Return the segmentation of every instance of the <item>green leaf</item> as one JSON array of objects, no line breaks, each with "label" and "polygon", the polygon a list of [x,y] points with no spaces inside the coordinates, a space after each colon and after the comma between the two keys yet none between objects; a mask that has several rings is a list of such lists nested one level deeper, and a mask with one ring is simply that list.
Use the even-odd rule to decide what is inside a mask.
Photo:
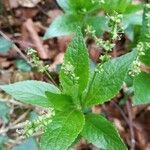
[{"label": "green leaf", "polygon": [[5,122],[3,123],[8,123],[10,118],[9,116],[10,110],[10,109],[5,102],[1,102],[0,100],[0,119],[1,119]]},{"label": "green leaf", "polygon": [[51,91],[49,92],[59,93],[59,89],[54,86],[54,85],[39,81],[31,80],[26,80],[28,81],[23,81],[17,82],[13,84],[5,85],[1,85],[0,88],[13,97],[18,100],[25,103],[33,104],[45,107],[50,107],[50,103],[48,99],[46,98],[45,91]]},{"label": "green leaf", "polygon": [[128,7],[129,4],[131,4],[131,0],[105,0],[105,2],[102,6],[102,9],[107,12],[110,13],[114,12],[115,11],[119,13],[124,13],[125,12],[127,7]]},{"label": "green leaf", "polygon": [[5,53],[12,47],[12,43],[6,39],[2,37],[0,37],[0,53]]},{"label": "green leaf", "polygon": [[[61,67],[60,78],[61,84],[63,88],[65,94],[70,95],[72,98],[73,96],[79,93],[79,97],[80,96],[86,87],[89,79],[89,62],[88,51],[85,44],[83,37],[83,36],[80,30],[78,30],[76,35],[72,41],[69,45],[67,51],[65,55],[64,60],[63,66],[66,66],[66,69],[65,67]],[[69,76],[66,72],[67,67],[68,67],[73,69],[73,73],[72,72]],[[74,78],[78,78],[77,83],[74,83]],[[74,74],[75,77],[73,77],[73,74]]]},{"label": "green leaf", "polygon": [[57,110],[61,111],[66,109],[67,108],[72,107],[73,109],[73,103],[71,97],[63,94],[59,94],[50,92],[47,92],[45,93],[48,99],[53,106],[55,110]]},{"label": "green leaf", "polygon": [[82,26],[83,21],[83,17],[78,15],[72,14],[65,14],[67,15],[59,16],[57,17],[48,28],[44,36],[44,39],[52,38],[53,37],[62,36],[69,35],[74,32],[76,31],[77,26]]},{"label": "green leaf", "polygon": [[92,26],[92,28],[96,31],[95,34],[99,36],[100,35],[101,35],[106,31],[108,30],[107,22],[108,22],[106,17],[102,16],[88,16],[86,19],[85,27],[87,27],[87,25]]},{"label": "green leaf", "polygon": [[141,4],[129,4],[126,9],[124,13],[127,14],[134,14],[138,11],[142,10],[144,5],[142,4],[144,3],[139,3]]},{"label": "green leaf", "polygon": [[150,74],[142,72],[143,73],[141,73],[134,78],[134,98],[133,103],[136,105],[142,104],[146,104],[150,103]]},{"label": "green leaf", "polygon": [[[135,36],[138,40],[138,36],[136,34],[136,30],[139,25],[139,28],[142,24],[142,16],[143,15],[134,13],[132,14],[128,14],[123,16],[122,23],[123,27],[125,30],[125,32],[130,40],[133,41],[134,39]],[[135,42],[132,44],[136,44]],[[139,30],[138,33],[139,35]],[[137,39],[136,41],[138,41]]]},{"label": "green leaf", "polygon": [[44,150],[67,150],[70,145],[74,142],[78,135],[82,130],[84,123],[84,117],[82,113],[80,111],[76,110],[72,110],[68,109],[70,110],[65,110],[64,112],[60,112],[55,115],[52,122],[48,125],[47,129],[43,135],[42,134],[41,143],[41,149]]},{"label": "green leaf", "polygon": [[[149,28],[150,17],[146,16],[149,14],[150,16],[150,8],[149,8],[145,6],[143,17],[143,22],[142,26],[141,33],[140,41],[143,42],[147,42],[149,45],[150,41],[150,26]],[[149,66],[150,66],[150,46],[145,46],[144,44],[145,55],[141,57],[141,61],[145,64]],[[148,4],[146,5],[150,5],[150,4]]]},{"label": "green leaf", "polygon": [[20,70],[26,72],[27,72],[31,71],[31,67],[25,60],[21,59],[16,59],[18,60],[15,60],[16,67]]},{"label": "green leaf", "polygon": [[136,56],[136,51],[132,51],[134,52],[129,53],[117,58],[111,60],[105,63],[102,68],[100,67],[97,68],[97,70],[99,70],[103,69],[103,70],[94,74],[92,79],[91,82],[92,82],[89,86],[87,90],[87,94],[86,95],[83,99],[86,101],[82,102],[87,106],[95,105],[98,104],[102,104],[107,101],[108,101],[117,94],[118,91],[120,90],[124,80],[129,68]]},{"label": "green leaf", "polygon": [[28,150],[26,149],[31,150],[39,150],[38,145],[38,144],[35,139],[36,138],[30,138],[24,141],[24,142],[20,144],[15,146],[15,147],[12,148],[12,150]]},{"label": "green leaf", "polygon": [[100,9],[101,3],[100,5],[99,0],[95,0],[95,2],[91,2],[93,1],[91,0],[86,1],[88,0],[57,0],[57,2],[62,9],[66,12],[69,13],[82,14],[86,14],[90,12],[92,12],[98,9],[99,7]]},{"label": "green leaf", "polygon": [[126,28],[130,26],[137,25],[142,25],[142,15],[140,14],[130,14],[128,15],[124,15],[123,17],[123,21],[122,21],[124,29],[125,28]]},{"label": "green leaf", "polygon": [[99,115],[95,114],[90,114],[86,116],[85,121],[85,125],[81,134],[83,137],[93,144],[99,148],[110,150],[127,150],[126,146],[125,145],[121,139],[116,129],[111,122],[110,122],[103,117]]},{"label": "green leaf", "polygon": [[56,0],[59,6],[65,11],[70,11],[70,5],[69,7],[70,3],[69,5],[69,0]]}]

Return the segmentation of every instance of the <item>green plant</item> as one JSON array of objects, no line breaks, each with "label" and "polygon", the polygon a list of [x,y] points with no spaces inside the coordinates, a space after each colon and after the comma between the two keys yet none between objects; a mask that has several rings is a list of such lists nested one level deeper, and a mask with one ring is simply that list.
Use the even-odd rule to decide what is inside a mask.
[{"label": "green plant", "polygon": [[[133,6],[130,0],[114,1],[113,10],[107,8],[111,1],[105,1],[104,5],[102,1],[90,1],[86,3],[84,0],[75,1],[71,0],[58,0],[59,5],[63,8],[66,14],[62,16],[52,25],[50,33],[51,33],[50,37],[63,35],[73,32],[75,32],[77,24],[82,27],[77,29],[76,34],[69,46],[65,55],[64,62],[61,67],[59,76],[60,82],[60,86],[39,81],[31,80],[23,81],[8,85],[1,85],[0,88],[5,91],[16,99],[22,102],[43,107],[46,111],[46,114],[41,115],[36,119],[32,121],[27,121],[23,131],[26,136],[29,137],[39,130],[43,132],[40,142],[40,150],[66,150],[79,139],[83,137],[84,138],[98,147],[103,149],[122,150],[127,149],[113,124],[102,115],[92,113],[90,108],[98,104],[102,104],[112,99],[119,91],[124,83],[128,73],[133,77],[133,85],[135,93],[134,99],[134,104],[138,104],[149,103],[150,76],[149,72],[147,73],[143,72],[141,66],[150,66],[149,48],[150,49],[149,43],[150,37],[150,5],[146,3],[143,18],[143,24],[139,41],[135,49],[129,53],[114,59],[110,59],[109,53],[114,49],[116,39],[120,38],[117,33],[121,31],[120,26],[125,13],[129,13],[139,9],[139,6]],[[85,32],[95,40],[96,44],[104,49],[104,54],[100,58],[100,62],[96,67],[94,71],[90,70],[88,51],[85,44],[82,32],[87,26]],[[100,9],[115,15],[111,16],[108,15],[107,25],[107,29],[110,33],[110,38],[107,42],[96,37],[97,31],[93,24],[92,20],[98,16],[93,15]],[[47,74],[52,81],[54,82],[52,78],[49,74],[48,69],[39,59],[36,52],[32,49],[30,49],[28,54],[32,59],[32,63],[34,67],[39,67],[39,71]],[[59,29],[65,17],[65,28],[63,27]],[[74,17],[79,19],[79,24],[75,21],[69,19],[74,19]],[[73,23],[70,21],[74,21],[74,25],[70,27],[69,23]],[[82,26],[80,18],[84,20]],[[86,24],[90,19],[90,24]],[[50,36],[46,34],[46,39]],[[129,8],[133,8],[128,12]],[[123,2],[125,5],[121,5]],[[104,27],[101,29],[105,30]],[[122,6],[121,8],[117,6]],[[122,15],[118,13],[123,13]]]},{"label": "green plant", "polygon": [[[138,58],[134,61],[134,65],[132,69],[132,73],[131,74],[135,76],[133,79],[133,86],[135,94],[134,99],[134,104],[146,104],[150,102],[149,93],[150,93],[149,89],[149,71],[145,73],[146,72],[141,71],[141,65],[147,68],[150,66],[150,55],[149,51],[150,29],[149,5],[148,3],[144,9],[144,14],[142,20],[142,15],[136,14],[135,12],[143,8],[143,4],[137,4],[139,5],[132,4],[132,0],[106,0],[98,2],[98,1],[88,1],[81,0],[77,1],[71,0],[56,0],[60,6],[64,11],[64,15],[58,17],[50,26],[44,36],[46,39],[51,37],[64,35],[72,33],[77,25],[84,29],[87,27],[87,31],[91,26],[93,30],[91,33],[92,37],[96,42],[98,46],[100,46],[106,50],[112,50],[114,44],[108,41],[104,41],[100,39],[98,39],[96,35],[101,35],[105,31],[109,31],[110,34],[113,34],[115,40],[117,35],[118,37],[118,32],[117,27],[113,29],[109,30],[110,29],[110,21],[108,20],[113,20],[117,21],[117,18],[113,16],[107,17],[98,15],[98,12],[103,11],[109,14],[113,14],[115,10],[122,18],[121,21],[125,33],[129,36],[127,37],[132,41],[131,45],[132,49],[136,47],[139,52]],[[142,34],[137,34],[135,30],[140,28]],[[107,59],[107,56],[102,56],[102,59]],[[65,16],[70,16],[71,20],[67,17]],[[75,15],[77,17],[71,17]],[[140,32],[139,30],[137,30],[138,33]],[[142,88],[144,85],[145,89]],[[60,21],[58,18],[61,18]],[[111,27],[113,27],[112,23]],[[143,55],[140,51],[142,51]],[[142,22],[143,19],[143,24]]]},{"label": "green plant", "polygon": [[[139,58],[140,65],[142,68],[139,67],[139,71],[140,70],[144,68],[149,68],[150,66],[150,4],[146,4],[145,7],[143,17],[143,25],[141,31],[140,40],[139,38],[140,43],[138,44],[137,48],[139,51],[144,51],[144,55],[140,52],[139,55],[140,53],[138,60]],[[134,87],[135,93],[134,100],[134,104],[146,104],[150,103],[150,72],[149,70],[145,71],[142,70],[134,79],[133,85]]]},{"label": "green plant", "polygon": [[60,89],[55,86],[51,84],[39,81],[23,81],[16,83],[8,85],[1,85],[0,88],[8,93],[18,100],[27,103],[41,106],[47,108],[48,112],[47,114],[39,117],[36,121],[32,122],[27,122],[25,129],[25,134],[29,136],[38,130],[42,130],[43,134],[40,141],[41,150],[67,150],[76,139],[82,137],[86,139],[90,142],[94,144],[98,147],[105,149],[119,150],[123,150],[127,149],[125,145],[121,139],[116,129],[111,122],[110,122],[101,115],[86,112],[88,111],[86,110],[97,104],[102,104],[108,101],[118,93],[122,86],[124,79],[127,74],[130,67],[137,56],[137,52],[133,51],[120,57],[98,64],[94,72],[90,72],[88,51],[86,48],[83,36],[79,28],[77,34],[72,41],[68,47],[60,73],[60,82],[61,84]]},{"label": "green plant", "polygon": [[[108,31],[108,20],[105,14],[110,14],[116,12],[123,15],[123,19],[122,21],[123,27],[127,30],[125,30],[127,34],[129,34],[132,39],[131,31],[133,35],[134,34],[133,30],[133,26],[137,25],[141,25],[142,16],[140,14],[136,14],[137,11],[143,8],[143,4],[132,4],[132,0],[81,0],[57,0],[58,5],[61,7],[64,12],[64,14],[60,16],[56,17],[56,18],[49,27],[46,32],[44,36],[44,39],[46,39],[59,36],[68,35],[75,32],[76,30],[76,26],[80,26],[84,33],[84,29],[88,26],[92,26],[95,31],[96,31],[96,35],[101,35],[106,31]],[[104,12],[104,16],[103,13],[99,16],[99,12]]]}]

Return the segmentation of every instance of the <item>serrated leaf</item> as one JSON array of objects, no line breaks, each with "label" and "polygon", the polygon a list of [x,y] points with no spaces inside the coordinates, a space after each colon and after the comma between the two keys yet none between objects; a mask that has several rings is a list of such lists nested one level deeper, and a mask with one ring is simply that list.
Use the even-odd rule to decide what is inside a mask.
[{"label": "serrated leaf", "polygon": [[89,1],[85,0],[57,0],[57,2],[62,9],[66,12],[69,13],[84,14],[95,11],[96,10],[99,8],[100,8],[101,4],[99,1],[100,0],[91,1],[93,0],[87,0]]},{"label": "serrated leaf", "polygon": [[54,92],[55,93],[59,93],[59,89],[53,85],[51,84],[46,83],[41,81],[31,80],[26,80],[28,81],[23,81],[17,82],[13,84],[5,85],[1,85],[0,88],[1,89],[5,91],[5,92],[9,94],[16,99],[22,102],[26,103],[33,104],[45,107],[50,107],[50,103],[46,97],[45,92],[46,91]]},{"label": "serrated leaf", "polygon": [[64,112],[60,112],[55,115],[52,122],[48,125],[47,129],[43,135],[42,134],[41,143],[41,149],[44,150],[67,150],[70,145],[74,142],[78,135],[81,131],[83,127],[84,123],[84,117],[82,113],[80,111],[76,110],[67,110],[67,108]]},{"label": "serrated leaf", "polygon": [[[150,8],[149,8],[145,6],[143,17],[143,22],[141,32],[140,41],[142,42],[146,42],[150,45],[150,26],[149,28],[150,17],[146,16],[149,14],[150,16]],[[146,46],[148,47],[144,46],[145,53],[146,54],[142,56],[141,59],[142,62],[147,65],[150,66],[150,46]],[[148,3],[147,5],[149,5]]]},{"label": "serrated leaf", "polygon": [[48,99],[53,106],[55,110],[57,110],[61,111],[67,109],[65,108],[69,108],[72,107],[73,109],[73,103],[71,97],[67,95],[54,93],[50,92],[47,92],[45,93]]},{"label": "serrated leaf", "polygon": [[150,103],[150,74],[142,72],[143,73],[141,73],[134,78],[134,98],[133,103],[136,105],[142,104],[146,104]]},{"label": "serrated leaf", "polygon": [[124,13],[125,14],[134,14],[139,11],[143,9],[144,6],[143,3],[135,4],[130,3],[127,7]]},{"label": "serrated leaf", "polygon": [[83,36],[80,30],[78,30],[76,35],[72,41],[69,45],[66,53],[65,54],[63,66],[64,64],[64,66],[68,64],[69,62],[69,66],[73,67],[74,71],[73,70],[76,79],[77,77],[78,79],[77,83],[74,83],[73,79],[71,77],[72,73],[71,75],[67,75],[64,68],[61,68],[60,77],[61,84],[63,88],[65,94],[69,95],[72,97],[74,97],[74,95],[78,95],[80,96],[86,87],[89,79],[89,62],[88,51],[85,44],[83,37]]},{"label": "serrated leaf", "polygon": [[87,28],[87,25],[92,26],[92,27],[95,31],[96,36],[97,35],[101,35],[106,31],[108,31],[108,24],[107,26],[108,21],[106,17],[102,16],[88,16],[86,19],[86,24],[85,22]]},{"label": "serrated leaf", "polygon": [[83,137],[93,144],[99,148],[105,149],[108,150],[127,150],[126,146],[125,145],[121,139],[116,129],[111,122],[110,122],[103,117],[99,115],[95,114],[90,114],[85,117],[85,125],[81,134]]},{"label": "serrated leaf", "polygon": [[62,36],[69,35],[74,32],[75,32],[75,31],[77,27],[78,26],[82,26],[82,23],[83,17],[78,15],[72,14],[65,14],[67,15],[59,16],[57,17],[48,28],[44,36],[44,39],[52,38],[53,37]]},{"label": "serrated leaf", "polygon": [[102,104],[107,101],[108,101],[117,94],[119,90],[120,90],[126,75],[133,61],[136,57],[136,51],[132,51],[134,52],[129,53],[117,58],[111,60],[105,63],[101,69],[101,67],[96,68],[99,70],[104,69],[94,75],[94,79],[92,79],[92,83],[91,84],[89,88],[88,86],[88,92],[84,99],[85,101],[86,102],[82,102],[87,106],[89,106],[98,104]]},{"label": "serrated leaf", "polygon": [[132,1],[130,0],[105,0],[105,2],[102,6],[102,9],[106,11],[107,12],[111,13],[115,11],[119,13],[124,13],[125,12],[127,7],[128,7],[129,3],[130,5]]},{"label": "serrated leaf", "polygon": [[12,43],[6,39],[2,37],[0,37],[0,53],[5,53],[12,47]]}]

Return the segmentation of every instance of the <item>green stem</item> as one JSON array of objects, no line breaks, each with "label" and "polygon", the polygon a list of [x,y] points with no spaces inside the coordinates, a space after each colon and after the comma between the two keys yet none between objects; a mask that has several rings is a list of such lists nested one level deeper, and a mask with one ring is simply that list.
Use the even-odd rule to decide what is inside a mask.
[{"label": "green stem", "polygon": [[44,71],[45,73],[52,82],[54,85],[58,87],[57,83],[56,83],[50,74],[45,68]]}]

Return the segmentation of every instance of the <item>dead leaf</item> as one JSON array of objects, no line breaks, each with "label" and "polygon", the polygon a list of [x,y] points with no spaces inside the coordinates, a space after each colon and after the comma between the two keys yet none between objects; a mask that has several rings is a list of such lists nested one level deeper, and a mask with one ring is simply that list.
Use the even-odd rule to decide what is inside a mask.
[{"label": "dead leaf", "polygon": [[20,6],[27,7],[31,8],[36,6],[40,1],[43,1],[41,0],[18,0],[18,4],[19,2]]}]

